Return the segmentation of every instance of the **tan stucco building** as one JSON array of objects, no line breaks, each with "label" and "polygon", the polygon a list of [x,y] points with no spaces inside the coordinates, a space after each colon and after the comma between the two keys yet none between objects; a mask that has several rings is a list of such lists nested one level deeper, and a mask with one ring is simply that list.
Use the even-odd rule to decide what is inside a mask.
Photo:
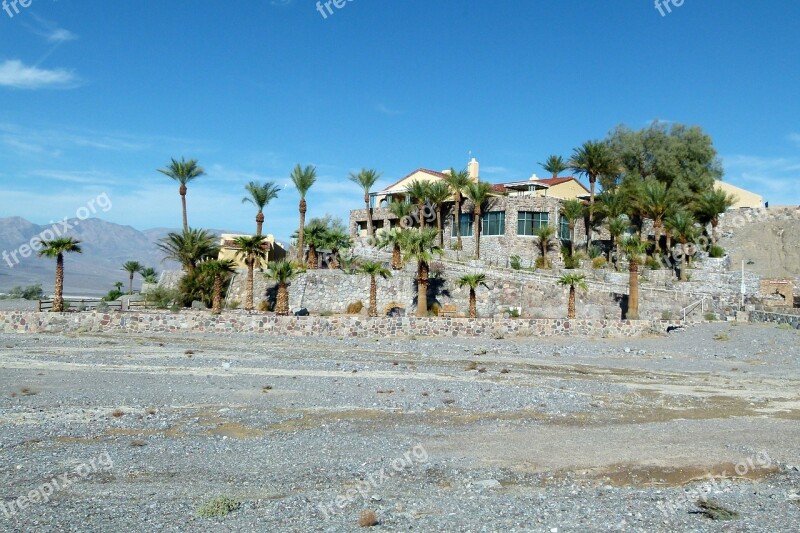
[{"label": "tan stucco building", "polygon": [[[222,234],[220,238],[220,251],[218,257],[219,260],[230,260],[234,262],[237,269],[243,269],[247,268],[243,258],[236,256],[239,249],[234,242],[237,237],[252,237],[252,235]],[[270,234],[265,237],[266,260],[254,268],[265,268],[268,262],[274,261],[278,261],[286,257],[286,252],[282,245],[275,240],[274,236]]]},{"label": "tan stucco building", "polygon": [[763,198],[762,196],[733,185],[729,183],[717,180],[714,185],[715,189],[720,190],[735,197],[737,201],[731,208],[745,208],[758,209],[763,207]]}]

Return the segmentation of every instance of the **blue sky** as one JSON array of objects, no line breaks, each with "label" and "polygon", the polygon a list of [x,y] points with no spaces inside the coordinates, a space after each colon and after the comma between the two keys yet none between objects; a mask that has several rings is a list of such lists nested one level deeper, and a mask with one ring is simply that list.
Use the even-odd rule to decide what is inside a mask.
[{"label": "blue sky", "polygon": [[[344,217],[362,202],[358,189],[345,179],[349,172],[368,166],[381,170],[383,186],[418,168],[464,167],[470,150],[482,165],[482,179],[493,182],[527,178],[550,153],[567,155],[584,140],[602,137],[618,123],[641,128],[654,119],[701,125],[713,138],[724,163],[727,181],[763,194],[771,204],[800,204],[800,106],[798,100],[800,53],[796,28],[800,7],[794,0],[705,2],[689,0],[662,16],[651,0],[596,1],[352,0],[323,19],[312,0],[113,2],[94,0],[34,0],[12,17],[0,12],[0,217],[19,215],[41,224],[70,215],[103,192],[114,205],[102,218],[140,228],[180,226],[178,187],[155,171],[177,156],[196,157],[209,173],[188,188],[189,221],[192,226],[249,230],[254,226],[252,208],[241,204],[244,184],[253,179],[285,183],[294,164],[316,164],[321,176],[308,198],[311,217],[331,213]],[[288,186],[267,209],[266,231],[286,238],[296,226],[298,194]]]}]

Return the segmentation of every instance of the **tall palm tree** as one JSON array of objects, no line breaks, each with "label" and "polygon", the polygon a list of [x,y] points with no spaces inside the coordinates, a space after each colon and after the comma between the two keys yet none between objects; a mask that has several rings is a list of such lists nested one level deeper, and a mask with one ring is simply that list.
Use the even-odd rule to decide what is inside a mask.
[{"label": "tall palm tree", "polygon": [[547,253],[553,248],[552,239],[556,232],[555,227],[548,224],[544,224],[535,230],[534,234],[538,239],[538,246],[539,244],[542,260],[542,268],[550,268],[550,263],[547,257]]},{"label": "tall palm tree", "polygon": [[636,235],[630,235],[622,241],[621,247],[628,257],[629,267],[629,290],[628,307],[625,319],[639,320],[639,268],[643,261],[643,256],[647,253],[648,243],[644,242]]},{"label": "tall palm tree", "polygon": [[560,173],[570,168],[569,164],[559,155],[550,155],[545,161],[544,163],[540,162],[538,164],[546,171],[552,174],[552,178],[558,178]]},{"label": "tall palm tree", "polygon": [[265,275],[267,279],[277,282],[277,290],[275,311],[277,315],[285,316],[290,314],[289,307],[288,283],[299,273],[291,262],[284,260],[272,263],[270,268]]},{"label": "tall palm tree", "polygon": [[640,212],[645,216],[653,220],[654,233],[655,241],[654,254],[657,255],[661,252],[660,241],[661,233],[663,225],[663,220],[669,210],[673,208],[676,200],[675,196],[665,183],[652,179],[648,179],[642,184],[634,201],[637,205]]},{"label": "tall palm tree", "polygon": [[716,245],[717,241],[717,227],[719,223],[719,215],[725,212],[738,201],[737,197],[718,189],[713,190],[702,193],[695,198],[694,211],[697,217],[701,223],[706,224],[710,223],[712,227],[712,244]]},{"label": "tall palm tree", "polygon": [[366,261],[361,264],[359,271],[364,274],[370,276],[370,299],[368,313],[370,317],[377,317],[377,283],[376,278],[379,276],[385,279],[391,276],[391,271],[384,267],[383,263],[375,261]]},{"label": "tall palm tree", "polygon": [[158,274],[156,270],[152,267],[146,267],[141,270],[140,274],[141,274],[144,282],[150,284],[154,284],[158,283]]},{"label": "tall palm tree", "polygon": [[576,199],[571,199],[564,202],[561,212],[567,219],[569,224],[570,238],[570,247],[571,255],[575,256],[575,235],[576,221],[582,218],[585,210],[582,202]]},{"label": "tall palm tree", "polygon": [[429,201],[436,207],[437,217],[437,227],[439,242],[439,247],[443,249],[444,247],[443,220],[443,210],[444,204],[451,198],[451,191],[449,186],[443,181],[438,181],[430,184],[429,189]]},{"label": "tall palm tree", "polygon": [[569,163],[571,169],[578,174],[587,176],[590,184],[590,210],[593,210],[595,198],[595,185],[598,177],[604,175],[613,171],[613,160],[607,147],[603,142],[595,141],[587,141],[581,147],[574,149],[572,157]]},{"label": "tall palm tree", "polygon": [[198,269],[205,274],[213,277],[212,306],[211,313],[217,315],[221,314],[222,310],[222,300],[223,278],[236,270],[233,261],[227,260],[209,260],[199,264]]},{"label": "tall palm tree", "polygon": [[406,261],[416,261],[418,266],[416,279],[418,291],[417,316],[424,317],[428,316],[427,291],[429,283],[429,265],[435,255],[441,255],[442,251],[437,245],[437,232],[433,228],[416,231],[404,231],[401,243]]},{"label": "tall palm tree", "polygon": [[122,266],[122,270],[129,273],[129,295],[133,295],[133,285],[134,275],[137,273],[141,273],[143,269],[143,265],[136,261],[126,261]]},{"label": "tall palm tree", "polygon": [[619,265],[621,258],[621,237],[631,226],[628,217],[621,215],[613,218],[608,221],[608,229],[611,237],[611,241],[608,253],[608,262],[611,263],[612,259],[612,251],[616,245],[616,252],[617,260],[615,263],[615,270],[619,272]]},{"label": "tall palm tree", "polygon": [[444,179],[445,183],[449,186],[454,197],[455,205],[455,223],[457,239],[457,249],[462,251],[462,239],[460,223],[461,210],[463,199],[463,195],[466,188],[472,181],[468,170],[464,169],[459,172],[452,167]]},{"label": "tall palm tree", "polygon": [[63,312],[63,295],[64,273],[64,253],[82,253],[80,242],[71,237],[63,237],[48,241],[42,241],[42,247],[39,251],[39,256],[51,258],[56,257],[56,262],[54,296],[52,312]]},{"label": "tall palm tree", "polygon": [[199,166],[196,159],[191,159],[187,161],[182,157],[180,162],[173,158],[167,167],[162,169],[158,169],[159,172],[180,183],[179,192],[181,197],[183,226],[184,231],[189,231],[186,202],[187,184],[191,181],[201,176],[206,175],[204,169]]},{"label": "tall palm tree", "polygon": [[319,263],[318,250],[325,247],[328,239],[328,228],[323,221],[317,219],[313,219],[305,229],[305,234],[308,247],[308,253],[306,267],[311,270],[319,269]]},{"label": "tall palm tree", "polygon": [[206,259],[216,259],[219,253],[219,247],[216,243],[217,238],[207,230],[189,228],[181,233],[171,232],[156,245],[166,255],[165,259],[171,259],[180,263],[187,273],[192,273],[199,262]]},{"label": "tall palm tree", "polygon": [[413,180],[405,190],[417,207],[417,213],[419,221],[420,229],[425,229],[424,206],[428,200],[430,192],[430,183],[418,180]]},{"label": "tall palm tree", "polygon": [[376,247],[380,249],[392,246],[392,257],[391,266],[392,270],[401,270],[403,265],[402,260],[401,241],[403,230],[399,228],[392,228],[389,230],[382,232],[376,243]]},{"label": "tall palm tree", "polygon": [[234,239],[234,244],[237,248],[236,257],[242,258],[247,268],[247,290],[245,308],[246,312],[254,310],[254,271],[256,264],[260,264],[267,257],[266,242],[265,237],[256,235],[257,236],[241,236]]},{"label": "tall palm tree", "polygon": [[561,277],[558,281],[560,285],[569,286],[568,313],[568,319],[576,319],[576,287],[577,287],[584,291],[589,290],[585,282],[585,276],[577,274],[569,274]]},{"label": "tall palm tree", "polygon": [[482,210],[490,197],[492,188],[491,184],[479,181],[477,182],[470,182],[465,189],[465,195],[474,203],[474,228],[475,258],[480,260],[480,233],[482,221],[481,220]]},{"label": "tall palm tree", "polygon": [[382,174],[373,169],[362,169],[358,174],[350,173],[349,180],[359,185],[364,191],[364,199],[366,207],[368,231],[368,237],[372,238],[374,234],[372,215],[372,210],[370,204],[370,191],[375,184],[380,178]]},{"label": "tall palm tree", "polygon": [[265,218],[262,210],[268,205],[271,200],[276,199],[281,188],[273,182],[265,182],[262,184],[252,181],[245,186],[245,190],[250,194],[242,199],[242,203],[249,203],[257,207],[258,211],[256,216],[257,230],[256,235],[261,237],[263,225]]},{"label": "tall palm tree", "polygon": [[457,285],[462,288],[467,286],[469,289],[469,318],[477,318],[477,306],[476,291],[477,287],[482,285],[487,288],[485,274],[479,273],[474,273],[472,274],[464,275],[457,280]]},{"label": "tall palm tree", "polygon": [[298,233],[298,263],[302,265],[304,257],[304,234],[305,218],[307,210],[307,204],[305,198],[306,194],[317,179],[316,167],[310,164],[304,168],[298,164],[293,170],[290,176],[300,196],[299,208],[300,222]]},{"label": "tall palm tree", "polygon": [[697,232],[695,227],[696,221],[693,215],[683,210],[678,210],[665,219],[665,223],[672,233],[675,238],[681,242],[681,258],[680,277],[681,281],[688,281],[688,273],[686,268],[687,248],[688,242],[696,237]]}]

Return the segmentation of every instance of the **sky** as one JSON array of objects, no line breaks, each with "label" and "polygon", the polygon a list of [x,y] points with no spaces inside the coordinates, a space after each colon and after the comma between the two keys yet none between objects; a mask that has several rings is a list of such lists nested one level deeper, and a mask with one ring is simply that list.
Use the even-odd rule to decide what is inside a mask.
[{"label": "sky", "polygon": [[105,193],[113,206],[97,216],[140,229],[181,226],[178,185],[156,171],[174,158],[196,158],[208,174],[191,183],[187,197],[190,226],[254,232],[254,208],[241,202],[247,181],[272,181],[285,187],[266,209],[265,231],[285,240],[297,226],[299,197],[287,178],[295,164],[316,164],[320,177],[308,195],[309,217],[330,213],[344,218],[363,203],[363,193],[346,176],[365,167],[382,171],[381,188],[418,169],[465,168],[471,153],[481,164],[481,179],[495,183],[545,174],[538,163],[552,153],[567,156],[585,140],[602,138],[619,123],[640,129],[655,119],[701,126],[712,137],[725,169],[725,180],[763,195],[771,205],[800,205],[800,48],[796,29],[800,6],[795,0],[702,2],[698,0],[623,0],[615,1],[541,0],[350,0],[327,8],[313,0],[188,1],[151,2],[79,0],[7,0],[8,12],[0,7],[0,217],[19,216],[40,224],[74,215]]}]

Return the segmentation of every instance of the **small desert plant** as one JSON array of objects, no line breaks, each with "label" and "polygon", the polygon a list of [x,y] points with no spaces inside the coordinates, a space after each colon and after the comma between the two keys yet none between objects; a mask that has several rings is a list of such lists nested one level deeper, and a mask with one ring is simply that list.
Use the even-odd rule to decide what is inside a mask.
[{"label": "small desert plant", "polygon": [[101,301],[96,306],[96,310],[99,312],[106,312],[109,308],[108,303]]},{"label": "small desert plant", "polygon": [[654,257],[648,257],[645,262],[645,265],[648,269],[653,270],[660,270],[662,267],[661,263],[658,258]]},{"label": "small desert plant", "polygon": [[237,300],[232,300],[226,305],[227,309],[231,310],[235,310],[240,308],[241,304],[241,302]]},{"label": "small desert plant", "polygon": [[437,317],[440,315],[441,309],[438,303],[433,303],[430,308],[429,311],[429,316]]},{"label": "small desert plant", "polygon": [[510,267],[515,270],[519,270],[522,268],[521,261],[521,257],[518,255],[513,255],[509,257]]},{"label": "small desert plant", "polygon": [[508,313],[510,318],[518,318],[521,316],[519,310],[515,308],[511,308],[507,310]]},{"label": "small desert plant", "polygon": [[549,263],[545,257],[538,257],[535,261],[535,265],[537,269],[545,269],[549,268]]},{"label": "small desert plant", "polygon": [[267,312],[272,310],[270,307],[270,303],[266,300],[262,300],[259,305],[258,307],[258,311],[261,312]]},{"label": "small desert plant", "polygon": [[714,340],[719,341],[726,341],[730,340],[729,334],[725,333],[718,333],[713,336]]},{"label": "small desert plant", "polygon": [[726,508],[714,500],[701,498],[695,504],[702,510],[698,513],[705,515],[705,516],[714,520],[734,520],[739,518],[739,513],[735,511]]},{"label": "small desert plant", "polygon": [[714,258],[721,258],[725,256],[725,251],[721,246],[714,244],[716,245],[712,245],[709,249],[709,257]]},{"label": "small desert plant", "polygon": [[672,312],[668,310],[664,310],[663,312],[662,310],[661,316],[662,320],[672,320],[673,318],[673,314]]},{"label": "small desert plant", "polygon": [[715,314],[713,313],[707,313],[704,315],[704,319],[707,321],[716,321],[717,318]]},{"label": "small desert plant", "polygon": [[238,501],[228,497],[220,497],[211,500],[199,507],[197,512],[199,516],[206,518],[218,518],[223,517],[234,511],[239,509],[242,504]]},{"label": "small desert plant", "polygon": [[123,410],[119,409],[115,409],[110,415],[116,418],[121,418],[125,414]]},{"label": "small desert plant", "polygon": [[324,310],[319,313],[320,316],[325,317],[329,317],[334,316],[334,315],[333,311],[328,310]]},{"label": "small desert plant", "polygon": [[605,267],[607,265],[607,261],[605,257],[601,256],[592,259],[592,268],[595,269],[601,269]]},{"label": "small desert plant", "polygon": [[371,527],[377,525],[379,522],[377,516],[375,512],[371,510],[364,510],[360,513],[358,522],[360,527]]},{"label": "small desert plant", "polygon": [[603,256],[601,249],[597,246],[591,246],[588,250],[588,255],[590,259],[595,259]]},{"label": "small desert plant", "polygon": [[173,313],[178,313],[181,311],[182,307],[177,303],[175,303],[170,306],[170,311]]},{"label": "small desert plant", "polygon": [[347,305],[347,314],[358,314],[362,311],[364,307],[364,303],[360,300]]}]

